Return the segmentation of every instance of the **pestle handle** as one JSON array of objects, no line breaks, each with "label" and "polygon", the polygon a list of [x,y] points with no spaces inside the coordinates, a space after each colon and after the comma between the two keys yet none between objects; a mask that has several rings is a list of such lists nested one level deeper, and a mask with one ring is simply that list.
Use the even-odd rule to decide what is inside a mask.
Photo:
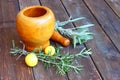
[{"label": "pestle handle", "polygon": [[52,40],[59,43],[63,46],[67,46],[70,45],[70,40],[69,39],[62,36],[59,32],[55,31],[54,31],[52,36],[51,39]]}]

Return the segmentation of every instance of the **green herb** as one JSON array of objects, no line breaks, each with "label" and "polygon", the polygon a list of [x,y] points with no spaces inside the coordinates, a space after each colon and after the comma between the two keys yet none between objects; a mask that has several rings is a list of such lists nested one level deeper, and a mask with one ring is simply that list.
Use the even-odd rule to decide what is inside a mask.
[{"label": "green herb", "polygon": [[66,29],[62,27],[71,22],[73,22],[84,19],[86,18],[82,17],[80,18],[78,18],[71,20],[71,18],[67,21],[62,22],[58,21],[57,21],[55,26],[55,30],[61,33],[61,34],[66,36],[72,39],[72,43],[73,43],[75,49],[77,43],[81,44],[86,42],[91,39],[93,39],[93,33],[89,32],[89,27],[94,26],[94,24],[88,24],[74,28],[70,28]]},{"label": "green herb", "polygon": [[[40,51],[40,52],[36,54],[38,58],[38,60],[39,60],[43,63],[46,68],[52,67],[50,66],[56,67],[58,74],[59,72],[62,76],[63,75],[69,72],[71,68],[72,69],[75,70],[77,72],[81,71],[83,67],[81,65],[79,66],[75,66],[74,62],[76,58],[83,57],[85,57],[89,55],[89,54],[93,54],[92,53],[90,49],[88,50],[85,49],[85,48],[78,53],[70,54],[69,52],[65,54],[61,54],[61,51],[62,47],[56,47],[58,48],[54,48],[56,49],[56,53],[55,56],[49,56],[45,54],[43,53],[45,52]],[[21,55],[26,55],[30,53],[31,52],[27,52],[24,48],[25,47],[23,43],[22,42],[23,46],[23,49],[21,49],[17,47],[16,48],[13,40],[12,45],[13,43],[13,47],[10,52],[11,54],[15,55],[19,54],[18,58],[19,57],[20,59]]]}]

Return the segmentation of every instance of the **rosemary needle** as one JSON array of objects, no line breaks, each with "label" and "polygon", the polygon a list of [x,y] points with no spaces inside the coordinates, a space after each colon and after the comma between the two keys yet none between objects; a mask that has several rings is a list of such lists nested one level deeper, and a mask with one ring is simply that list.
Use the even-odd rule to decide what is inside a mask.
[{"label": "rosemary needle", "polygon": [[[75,66],[74,63],[76,58],[85,57],[89,55],[90,54],[92,54],[92,52],[89,48],[89,50],[86,50],[85,48],[79,52],[74,54],[70,54],[69,52],[63,55],[61,52],[62,47],[61,49],[61,47],[54,48],[56,49],[56,54],[53,56],[49,56],[45,54],[43,54],[45,53],[41,51],[38,53],[33,52],[37,55],[38,60],[42,62],[45,67],[48,68],[52,66],[56,67],[57,72],[56,70],[56,72],[61,73],[59,74],[64,75],[70,71],[70,69],[72,69],[76,72],[78,72],[82,70],[84,68],[80,65],[81,66]],[[27,52],[24,47],[26,46],[22,43],[23,44],[23,48],[21,49],[14,46],[11,50],[10,53],[14,55],[18,55],[17,54],[19,55],[18,59],[19,58],[23,55],[26,55],[30,53],[31,52]],[[14,44],[13,41],[12,43]]]},{"label": "rosemary needle", "polygon": [[[81,65],[79,66],[75,66],[74,63],[76,59],[81,57],[85,57],[91,54],[92,54],[92,53],[91,49],[86,50],[85,48],[80,51],[80,52],[74,54],[70,54],[68,51],[67,53],[63,55],[62,53],[61,55],[61,50],[62,48],[60,47],[55,48],[56,50],[56,54],[53,56],[49,56],[45,54],[44,55],[44,51],[43,53],[41,49],[40,52],[36,54],[38,58],[38,60],[40,60],[46,68],[48,68],[52,66],[56,67],[57,72],[56,70],[56,72],[61,73],[59,74],[63,75],[69,72],[71,70],[69,69],[73,69],[76,73],[77,72],[81,71],[83,67]],[[93,38],[93,33],[89,32],[89,29],[88,28],[92,26],[94,26],[94,24],[89,24],[81,26],[74,28],[64,29],[63,26],[71,22],[74,22],[80,20],[85,19],[84,17],[78,18],[71,20],[71,16],[68,21],[61,22],[57,21],[55,26],[55,30],[56,30],[65,36],[67,36],[72,39],[73,45],[75,49],[77,43],[81,44]],[[20,42],[23,44],[23,48],[21,49],[15,46],[14,40],[12,40],[12,45],[13,47],[10,52],[11,54],[15,55],[19,54],[20,55],[16,58],[19,59],[22,55],[26,55],[30,53],[31,52],[27,52],[25,49],[25,46],[23,42]],[[32,52],[35,53],[35,50]]]},{"label": "rosemary needle", "polygon": [[72,39],[72,43],[74,47],[75,48],[77,44],[81,44],[87,42],[89,40],[93,39],[93,33],[89,32],[89,27],[94,26],[94,24],[88,24],[80,26],[73,28],[69,28],[67,29],[63,28],[66,24],[80,20],[85,19],[84,17],[80,17],[82,18],[77,18],[72,20],[70,19],[66,21],[61,22],[59,21],[56,22],[55,29],[57,31],[63,35],[68,37]]}]

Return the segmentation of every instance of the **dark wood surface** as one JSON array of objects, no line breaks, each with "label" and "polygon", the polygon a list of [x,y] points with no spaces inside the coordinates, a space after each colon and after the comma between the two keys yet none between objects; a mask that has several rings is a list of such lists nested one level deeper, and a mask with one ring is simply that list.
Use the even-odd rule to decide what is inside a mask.
[{"label": "dark wood surface", "polygon": [[[118,0],[0,0],[0,80],[120,80],[120,1]],[[43,66],[42,64],[39,60],[39,64],[36,67],[32,68],[27,67],[25,63],[24,62],[24,57],[22,57],[18,60],[16,60],[17,57],[10,55],[9,51],[12,46],[11,41],[15,40],[16,45],[20,47],[22,45],[19,43],[20,39],[16,30],[16,22],[15,20],[16,16],[20,9],[33,5],[41,5],[46,6],[52,9],[55,15],[56,19],[62,21],[67,20],[71,15],[73,18],[82,17],[82,16],[87,18],[86,19],[82,21],[78,21],[69,25],[65,26],[67,28],[80,26],[86,24],[87,24],[87,22],[95,24],[95,26],[90,28],[90,31],[94,33],[94,39],[87,42],[87,43],[80,45],[77,46],[74,50],[72,44],[68,47],[64,48],[63,52],[65,52],[69,51],[74,53],[79,51],[83,48],[85,47],[90,48],[92,49],[93,53],[92,55],[87,57],[88,58],[81,58],[76,60],[76,65],[84,65],[84,69],[79,73],[77,73],[72,70],[67,74],[64,76],[57,74],[56,75],[55,69],[51,67],[47,71]],[[57,44],[54,41],[53,44]]]}]

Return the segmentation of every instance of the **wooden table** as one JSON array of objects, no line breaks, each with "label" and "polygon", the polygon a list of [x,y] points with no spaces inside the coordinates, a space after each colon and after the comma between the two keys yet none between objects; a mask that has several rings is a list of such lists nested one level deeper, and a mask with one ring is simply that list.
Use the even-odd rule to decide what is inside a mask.
[{"label": "wooden table", "polygon": [[[120,80],[120,0],[0,0],[0,80]],[[46,6],[52,9],[55,14],[56,20],[64,21],[68,19],[70,15],[74,18],[81,17],[86,17],[86,20],[82,22],[80,21],[67,25],[66,28],[78,26],[85,24],[87,22],[95,24],[95,26],[90,28],[90,31],[94,33],[94,39],[87,42],[87,43],[80,45],[77,46],[74,50],[71,44],[69,47],[64,48],[63,52],[69,51],[74,53],[79,51],[80,49],[84,47],[91,48],[93,52],[94,53],[86,58],[81,58],[77,60],[77,64],[83,65],[84,69],[79,73],[77,73],[72,70],[67,74],[64,76],[55,73],[55,69],[51,67],[47,71],[43,66],[42,64],[39,60],[39,64],[36,67],[32,68],[27,67],[24,62],[24,57],[22,57],[18,60],[16,60],[17,57],[10,55],[9,51],[12,46],[11,43],[12,40],[15,40],[16,45],[20,47],[21,46],[19,42],[20,40],[16,31],[15,18],[19,10],[25,7],[32,5],[41,5]]]}]

